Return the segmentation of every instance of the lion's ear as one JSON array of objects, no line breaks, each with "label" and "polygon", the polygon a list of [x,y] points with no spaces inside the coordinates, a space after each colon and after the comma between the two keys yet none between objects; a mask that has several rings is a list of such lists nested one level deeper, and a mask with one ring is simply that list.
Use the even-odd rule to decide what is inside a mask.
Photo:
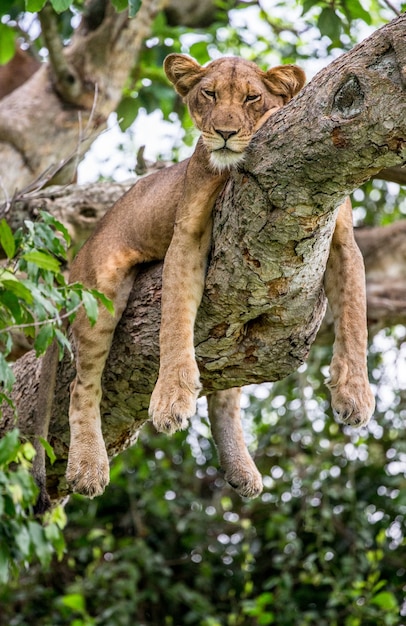
[{"label": "lion's ear", "polygon": [[266,81],[271,92],[284,98],[285,102],[288,102],[291,98],[297,94],[304,85],[306,79],[304,71],[296,65],[283,65],[272,68],[266,72]]},{"label": "lion's ear", "polygon": [[176,90],[182,97],[186,96],[195,84],[202,78],[204,71],[202,67],[192,58],[182,54],[169,54],[164,61],[164,70],[168,78],[174,86]]}]

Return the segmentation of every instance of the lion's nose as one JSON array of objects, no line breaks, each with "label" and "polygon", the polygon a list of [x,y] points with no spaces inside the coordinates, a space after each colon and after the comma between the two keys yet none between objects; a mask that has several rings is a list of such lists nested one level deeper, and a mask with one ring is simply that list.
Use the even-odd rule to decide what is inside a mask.
[{"label": "lion's nose", "polygon": [[218,134],[226,141],[231,137],[235,135],[240,131],[236,130],[225,130],[215,129],[215,132]]}]

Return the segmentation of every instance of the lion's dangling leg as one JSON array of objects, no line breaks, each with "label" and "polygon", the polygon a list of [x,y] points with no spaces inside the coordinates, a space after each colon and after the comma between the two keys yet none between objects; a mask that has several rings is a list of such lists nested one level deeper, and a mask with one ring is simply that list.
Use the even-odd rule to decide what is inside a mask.
[{"label": "lion's dangling leg", "polygon": [[92,329],[83,310],[79,313],[72,329],[76,350],[76,377],[71,384],[70,395],[69,420],[70,426],[70,444],[66,478],[73,491],[92,497],[102,493],[109,481],[109,463],[101,429],[100,406],[101,394],[101,377],[109,351],[113,334],[117,320],[106,310],[100,310],[97,324]]},{"label": "lion's dangling leg", "polygon": [[216,199],[229,175],[227,170],[219,173],[212,170],[209,161],[209,154],[200,140],[189,162],[181,196],[177,208],[173,236],[165,257],[163,271],[162,306],[160,337],[160,366],[158,379],[151,397],[149,413],[156,430],[170,434],[187,426],[188,420],[195,412],[197,398],[201,387],[194,349],[194,326],[196,315],[203,293],[207,258],[211,243],[212,223],[211,213]]},{"label": "lion's dangling leg", "polygon": [[332,407],[335,414],[343,423],[359,427],[367,424],[374,411],[375,401],[369,384],[367,368],[367,329],[366,306],[365,273],[363,259],[354,237],[353,231],[351,202],[348,198],[340,207],[334,232],[324,280],[327,297],[334,318],[335,340],[328,384],[331,391]]},{"label": "lion's dangling leg", "polygon": [[[133,264],[138,258],[136,252],[122,250],[119,254],[110,253],[102,267],[96,271],[95,287],[113,301],[116,315],[111,315],[101,304],[96,324],[92,328],[84,311],[80,310],[72,326],[72,331],[76,354],[76,376],[71,385],[69,416],[71,438],[66,478],[73,491],[92,497],[102,494],[109,481],[109,462],[101,430],[100,403],[102,394],[101,385],[102,374],[110,349],[115,328],[125,308],[135,275]],[[72,270],[72,278],[86,283],[86,275],[82,277],[87,264],[82,262],[79,271]]]},{"label": "lion's dangling leg", "polygon": [[247,449],[241,424],[240,407],[240,400],[241,390],[236,388],[216,392],[208,397],[208,409],[213,437],[217,446],[220,464],[224,472],[224,476],[228,483],[242,496],[253,498],[258,496],[262,492],[263,486],[261,476]]}]

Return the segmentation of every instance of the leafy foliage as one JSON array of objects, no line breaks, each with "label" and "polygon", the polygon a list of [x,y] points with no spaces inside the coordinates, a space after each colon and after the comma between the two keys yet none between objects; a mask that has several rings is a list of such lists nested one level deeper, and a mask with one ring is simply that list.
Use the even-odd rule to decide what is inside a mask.
[{"label": "leafy foliage", "polygon": [[20,229],[13,234],[4,217],[0,222],[0,244],[9,261],[0,268],[0,341],[3,347],[0,356],[0,402],[10,402],[9,396],[14,380],[12,371],[6,359],[12,348],[14,331],[20,331],[33,340],[33,345],[38,356],[44,353],[54,339],[58,342],[61,354],[66,347],[70,352],[70,345],[63,331],[63,319],[72,321],[79,307],[83,305],[91,323],[97,320],[97,301],[101,302],[113,313],[112,304],[104,295],[95,290],[84,289],[80,283],[68,284],[63,273],[63,265],[67,259],[67,247],[71,240],[65,227],[48,213],[41,212],[41,220],[34,222],[25,220],[25,230]]},{"label": "leafy foliage", "polygon": [[[18,330],[32,339],[37,355],[42,355],[53,340],[58,342],[61,354],[65,348],[71,349],[63,330],[63,319],[72,320],[80,306],[84,306],[90,321],[94,323],[97,317],[97,301],[102,302],[112,313],[112,304],[104,295],[94,290],[86,290],[79,283],[68,285],[62,272],[70,239],[65,227],[49,214],[42,212],[41,219],[36,222],[25,220],[25,228],[13,233],[4,218],[0,222],[0,244],[8,260],[0,267],[0,341],[2,345],[0,356],[0,406],[4,401],[12,405],[10,394],[14,381],[12,369],[6,359],[12,349],[14,332]],[[36,452],[30,443],[20,441],[18,429],[13,429],[0,442],[0,581],[4,582],[10,574],[15,575],[24,567],[38,559],[43,566],[48,566],[55,551],[61,557],[64,546],[62,531],[65,521],[63,509],[57,508],[45,518],[43,527],[33,516],[33,508],[38,495],[38,489],[30,473],[31,461]],[[43,444],[50,459],[54,460],[54,453],[50,445],[44,440]]]},{"label": "leafy foliage", "polygon": [[32,509],[37,499],[38,489],[29,471],[35,451],[32,445],[27,442],[21,444],[18,430],[14,429],[4,436],[0,443],[0,584],[4,584],[8,579],[10,575],[16,576],[32,562],[39,561],[43,567],[48,567],[54,554],[60,559],[62,557],[65,545],[62,530],[66,522],[65,514],[62,507],[58,507],[46,516],[43,525],[32,516]]}]

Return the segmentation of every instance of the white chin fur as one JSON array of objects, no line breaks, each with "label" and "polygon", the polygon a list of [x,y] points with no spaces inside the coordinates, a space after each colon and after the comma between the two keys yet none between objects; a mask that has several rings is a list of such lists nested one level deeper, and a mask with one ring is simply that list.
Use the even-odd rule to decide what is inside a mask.
[{"label": "white chin fur", "polygon": [[240,152],[234,152],[230,150],[216,150],[211,152],[210,157],[210,162],[213,168],[219,171],[225,169],[229,169],[236,166],[241,163],[244,159],[244,153]]}]

